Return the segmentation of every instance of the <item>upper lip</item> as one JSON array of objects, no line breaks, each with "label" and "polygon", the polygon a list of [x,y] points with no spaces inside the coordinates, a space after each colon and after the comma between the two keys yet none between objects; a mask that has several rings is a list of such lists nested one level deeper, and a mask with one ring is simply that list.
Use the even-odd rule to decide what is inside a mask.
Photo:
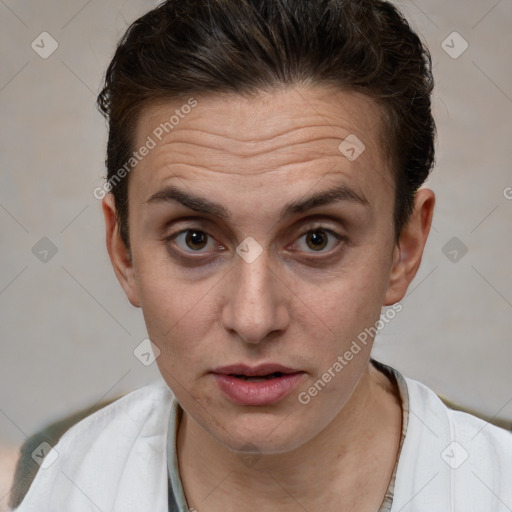
[{"label": "upper lip", "polygon": [[272,363],[267,363],[252,367],[244,364],[235,364],[216,368],[211,372],[218,374],[232,375],[259,376],[264,376],[278,372],[286,374],[296,373],[300,371],[300,370],[295,369],[278,364]]}]

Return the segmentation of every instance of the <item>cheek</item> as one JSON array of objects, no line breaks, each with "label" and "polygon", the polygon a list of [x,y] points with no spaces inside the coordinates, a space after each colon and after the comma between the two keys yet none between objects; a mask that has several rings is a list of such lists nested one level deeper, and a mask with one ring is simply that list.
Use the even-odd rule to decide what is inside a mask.
[{"label": "cheek", "polygon": [[303,294],[303,296],[309,297],[306,303],[313,313],[323,322],[330,332],[340,335],[345,342],[355,336],[366,327],[374,324],[379,318],[385,295],[387,280],[386,268],[382,263],[368,257],[362,256],[357,263],[325,281],[319,286],[315,286],[314,290],[308,289],[308,294]]},{"label": "cheek", "polygon": [[[208,287],[208,283],[194,284],[183,281],[183,275],[178,275],[167,261],[159,261],[160,256],[151,258],[146,256],[134,259],[135,280],[141,307],[150,339],[160,348],[163,357],[172,361],[192,356],[197,345],[196,340],[205,339],[205,333],[208,329],[207,313],[209,300],[208,288],[212,288],[212,284]],[[148,249],[145,254],[152,254]]]},{"label": "cheek", "polygon": [[380,317],[385,279],[382,275],[382,269],[374,265],[373,272],[368,261],[361,263],[361,267],[353,268],[343,276],[339,275],[315,290],[315,294],[310,291],[307,307],[303,309],[303,314],[308,315],[309,319],[302,318],[301,322],[302,326],[316,324],[316,328],[311,328],[307,338],[315,341],[314,346],[304,347],[304,352],[310,355],[309,361],[314,361],[314,373],[308,381],[299,391],[299,399],[311,402],[311,407],[331,419],[349,400],[369,360],[372,347],[373,328]]}]

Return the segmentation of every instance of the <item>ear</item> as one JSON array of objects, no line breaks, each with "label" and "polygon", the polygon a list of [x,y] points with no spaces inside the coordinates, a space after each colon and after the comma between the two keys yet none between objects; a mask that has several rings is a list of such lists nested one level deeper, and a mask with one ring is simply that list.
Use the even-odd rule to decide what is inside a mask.
[{"label": "ear", "polygon": [[430,229],[432,220],[435,202],[435,195],[433,191],[427,188],[418,190],[415,196],[414,209],[409,221],[403,228],[400,237],[399,243],[394,250],[393,263],[388,288],[386,293],[384,305],[389,306],[396,303],[404,297],[409,285],[415,276],[420,265],[424,249]]},{"label": "ear", "polygon": [[109,193],[102,199],[102,207],[104,215],[106,230],[106,244],[109,256],[112,263],[115,274],[131,304],[136,307],[140,307],[135,281],[133,265],[131,254],[129,249],[127,248],[120,235],[119,227],[116,215],[116,211],[115,202],[113,194]]}]

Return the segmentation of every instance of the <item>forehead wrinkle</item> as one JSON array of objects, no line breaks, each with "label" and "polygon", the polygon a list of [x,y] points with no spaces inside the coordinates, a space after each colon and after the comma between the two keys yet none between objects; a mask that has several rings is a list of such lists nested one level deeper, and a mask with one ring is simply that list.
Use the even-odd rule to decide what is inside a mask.
[{"label": "forehead wrinkle", "polygon": [[181,161],[176,161],[164,164],[163,167],[172,171],[173,167],[179,168],[186,167],[190,168],[194,171],[202,171],[210,173],[216,173],[237,176],[242,178],[257,175],[263,175],[281,171],[283,172],[287,172],[287,167],[292,166],[296,167],[293,171],[301,172],[299,166],[314,163],[318,164],[325,159],[338,158],[337,156],[335,157],[322,153],[317,157],[289,161],[284,164],[267,166],[270,168],[265,169],[261,172],[253,174],[249,174],[247,170],[243,172],[236,172],[236,170],[227,170],[221,166],[217,166],[210,162],[207,167],[196,162],[191,164]]},{"label": "forehead wrinkle", "polygon": [[[181,134],[186,138],[191,137],[197,132],[202,140],[206,138],[215,139],[228,139],[228,145],[239,144],[250,145],[278,140],[284,137],[291,137],[297,132],[306,131],[304,138],[309,139],[313,132],[330,130],[329,136],[333,137],[332,130],[342,130],[340,136],[355,132],[360,132],[369,128],[361,112],[353,119],[347,119],[344,112],[333,112],[332,106],[328,112],[322,114],[317,111],[296,114],[297,110],[272,111],[266,114],[262,122],[256,122],[252,116],[250,126],[246,126],[243,117],[251,115],[255,115],[253,106],[249,104],[240,110],[240,114],[235,117],[226,114],[222,109],[219,115],[218,108],[211,108],[203,107],[199,117],[197,112],[193,113],[168,133],[164,135],[163,141]],[[140,132],[152,132],[162,121],[166,121],[168,116],[163,105],[161,112],[154,107],[143,112],[138,124],[139,141],[145,139],[145,134]],[[208,119],[209,110],[211,110],[211,118],[216,120],[210,124],[216,131],[208,131],[201,127],[195,127],[194,123],[201,123]],[[282,129],[282,119],[289,125]],[[242,136],[246,133],[250,134],[249,138]],[[278,120],[277,127],[273,120]],[[257,131],[266,133],[254,133]]]},{"label": "forehead wrinkle", "polygon": [[[249,126],[246,122],[254,111],[254,104],[230,103],[219,109],[223,105],[203,103],[204,108],[200,115],[195,111],[162,139],[155,150],[149,155],[148,163],[156,172],[151,174],[159,181],[162,176],[159,170],[171,166],[173,157],[181,162],[176,165],[188,165],[211,172],[216,169],[219,173],[245,176],[270,173],[285,168],[326,158],[341,158],[340,169],[362,170],[372,167],[380,167],[382,163],[382,149],[380,145],[378,124],[369,113],[380,111],[367,97],[359,95],[366,100],[360,108],[343,99],[342,103],[350,107],[347,112],[340,112],[335,106],[341,102],[321,101],[321,112],[312,108],[302,111],[292,104],[293,109],[287,108],[289,95],[284,97],[284,103],[279,102],[276,108],[264,120],[275,118],[281,113],[285,123],[296,125],[283,130],[281,122],[272,128],[278,133],[271,134],[270,139],[264,135],[260,137],[241,138],[230,134],[201,130],[201,124],[208,120],[207,128],[232,130],[238,124],[231,120],[227,126],[223,121],[230,120],[231,111],[241,112],[240,126]],[[367,150],[356,161],[349,164],[338,149],[338,144],[353,132],[366,144]],[[140,136],[146,127],[166,118],[167,112],[171,110],[171,104],[164,104],[156,108],[148,107],[140,119],[138,132]],[[243,160],[255,156],[263,161],[250,162],[254,170],[246,169],[248,163]],[[241,173],[235,172],[237,166],[232,158],[240,158]],[[298,146],[307,146],[302,156],[296,157]],[[295,154],[293,161],[284,161],[288,152]],[[239,129],[235,134],[253,133],[253,130]],[[240,145],[245,151],[232,150]],[[211,113],[211,120],[205,119],[205,114]],[[220,122],[211,122],[220,116]],[[260,109],[256,109],[255,115],[259,116]],[[207,154],[218,150],[217,154]],[[281,158],[273,158],[277,153]],[[262,144],[269,147],[261,149]],[[208,143],[209,138],[214,144]],[[340,131],[339,137],[335,131]]]},{"label": "forehead wrinkle", "polygon": [[[162,149],[159,155],[155,155],[155,160],[158,161],[159,157],[165,157],[168,150],[172,155],[184,154],[190,155],[194,158],[198,158],[197,148],[205,148],[209,150],[214,154],[207,154],[208,161],[217,156],[223,156],[236,157],[245,160],[266,155],[270,156],[274,154],[285,156],[289,154],[295,155],[300,152],[300,148],[304,146],[304,151],[302,151],[304,158],[314,159],[316,157],[326,156],[326,149],[330,148],[336,151],[341,139],[333,137],[329,138],[323,137],[319,137],[306,141],[300,141],[284,144],[270,148],[266,147],[249,152],[240,152],[216,148],[205,144],[198,144],[186,141],[171,141],[161,146]],[[321,147],[307,147],[319,141],[325,142]],[[187,151],[187,146],[193,146],[193,151]],[[338,156],[335,152],[332,156]]]},{"label": "forehead wrinkle", "polygon": [[167,170],[173,175],[179,172],[178,168],[188,168],[196,172],[204,172],[243,177],[262,175],[278,172],[287,172],[292,171],[309,173],[313,170],[321,176],[322,170],[333,166],[341,170],[357,169],[357,174],[366,174],[364,169],[377,168],[379,163],[369,152],[364,152],[355,162],[348,162],[338,149],[338,138],[336,144],[326,148],[316,147],[301,152],[297,151],[295,145],[266,154],[262,152],[254,156],[255,160],[248,165],[247,157],[240,157],[240,163],[233,160],[234,155],[224,153],[219,151],[218,155],[206,154],[197,151],[191,152],[182,148],[162,152],[154,156],[150,166],[152,170],[151,175],[158,179],[158,175]]},{"label": "forehead wrinkle", "polygon": [[[350,133],[349,129],[342,125],[325,125],[318,124],[314,125],[302,125],[298,127],[284,130],[279,133],[270,135],[266,137],[245,139],[227,134],[211,132],[196,128],[179,128],[165,136],[162,140],[163,145],[167,143],[166,139],[171,139],[167,142],[171,142],[174,140],[178,142],[187,142],[197,144],[198,142],[192,138],[194,133],[198,133],[201,141],[205,140],[205,136],[209,138],[227,139],[230,145],[234,142],[243,145],[257,145],[277,141],[287,136],[292,136],[296,132],[307,131],[306,135],[291,140],[291,142],[306,142],[310,140],[314,140],[326,138],[339,138],[339,136],[333,134],[331,129],[339,129],[346,133]],[[322,130],[331,132],[314,138],[312,137]],[[181,135],[185,136],[181,139],[178,137]],[[189,138],[188,134],[192,134]]]},{"label": "forehead wrinkle", "polygon": [[[372,98],[362,93],[349,90],[340,90],[336,87],[309,86],[304,88],[305,92],[314,94],[311,98],[306,99],[295,87],[269,92],[260,91],[258,96],[249,98],[236,94],[203,96],[200,100],[201,107],[185,118],[176,128],[165,136],[169,137],[174,133],[196,130],[186,125],[204,122],[209,117],[214,120],[210,125],[216,126],[226,126],[227,133],[214,133],[199,129],[205,136],[226,137],[231,141],[251,144],[279,138],[295,131],[311,128],[341,128],[345,134],[354,133],[358,135],[363,132],[371,133],[375,127],[374,116],[382,117],[381,106]],[[177,105],[172,102],[160,101],[149,105],[143,110],[138,122],[138,132],[145,128],[152,130],[162,121],[167,121],[168,115]],[[290,124],[299,124],[299,126],[268,135],[262,134],[261,138],[251,137],[247,139],[231,136],[229,130],[233,131],[237,134],[254,133],[255,129],[267,128],[271,131],[275,129],[272,119],[283,119]],[[297,107],[297,96],[303,107]],[[343,106],[341,111],[336,106]]]},{"label": "forehead wrinkle", "polygon": [[[233,137],[230,133],[212,132],[198,128],[187,127],[183,127],[176,129],[168,134],[163,140],[167,137],[178,134],[184,134],[198,132],[199,134],[214,138],[216,137],[229,139],[231,141],[239,142],[245,144],[255,144],[267,141],[275,140],[294,133],[298,131],[313,129],[317,128],[320,129],[330,127],[335,127],[335,125],[330,125],[320,124],[300,124],[300,126],[285,129],[280,132],[270,135],[263,135],[259,138],[253,136],[249,138],[245,139],[241,137]],[[341,124],[339,128],[345,129]]]}]

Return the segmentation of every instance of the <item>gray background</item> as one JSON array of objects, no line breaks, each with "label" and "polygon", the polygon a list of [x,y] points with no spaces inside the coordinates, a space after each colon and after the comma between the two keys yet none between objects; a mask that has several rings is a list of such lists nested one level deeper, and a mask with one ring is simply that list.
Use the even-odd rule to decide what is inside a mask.
[{"label": "gray background", "polygon": [[[106,127],[93,102],[118,38],[135,18],[158,4],[150,1],[50,0],[44,1],[0,0],[0,107],[1,111],[0,156],[0,311],[2,354],[0,361],[0,448],[18,447],[29,434],[72,411],[134,389],[160,377],[156,365],[146,367],[134,357],[133,350],[147,336],[141,312],[129,304],[115,278],[104,244],[104,228],[100,205],[92,191],[103,183]],[[512,197],[511,149],[512,84],[512,0],[414,0],[396,2],[432,50],[436,81],[433,110],[438,124],[437,167],[426,185],[436,192],[437,202],[432,229],[420,269],[403,302],[404,309],[378,336],[374,356],[459,403],[499,417],[512,418],[512,288],[511,253]],[[30,46],[46,30],[58,43],[58,48],[47,60],[40,57]],[[42,263],[32,249],[45,236],[57,247],[57,254]],[[452,33],[457,31],[470,45],[456,60],[443,49],[443,40],[457,52],[462,44]]]}]

